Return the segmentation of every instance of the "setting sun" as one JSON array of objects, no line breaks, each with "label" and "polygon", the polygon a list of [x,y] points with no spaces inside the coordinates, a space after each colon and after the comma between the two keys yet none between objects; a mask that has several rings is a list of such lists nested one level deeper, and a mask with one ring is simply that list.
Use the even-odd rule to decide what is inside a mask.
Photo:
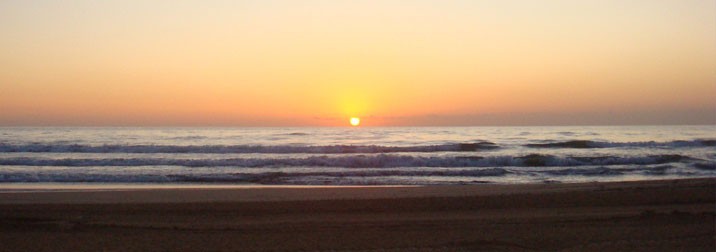
[{"label": "setting sun", "polygon": [[351,117],[350,120],[350,124],[353,126],[358,126],[360,123],[360,118],[356,117]]}]

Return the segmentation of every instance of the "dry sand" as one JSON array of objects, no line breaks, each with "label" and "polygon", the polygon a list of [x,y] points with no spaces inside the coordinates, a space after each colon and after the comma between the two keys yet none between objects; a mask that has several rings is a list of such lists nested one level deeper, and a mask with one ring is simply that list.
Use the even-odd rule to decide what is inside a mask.
[{"label": "dry sand", "polygon": [[0,189],[0,250],[7,251],[439,251],[716,251],[716,178],[608,183],[402,187],[371,187],[280,188],[84,190],[45,191]]}]

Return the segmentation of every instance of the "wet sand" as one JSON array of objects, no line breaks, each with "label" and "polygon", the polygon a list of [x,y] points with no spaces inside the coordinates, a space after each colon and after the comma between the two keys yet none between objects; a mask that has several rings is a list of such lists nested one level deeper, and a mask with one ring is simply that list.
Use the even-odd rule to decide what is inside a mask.
[{"label": "wet sand", "polygon": [[236,188],[223,188],[100,190],[38,190],[0,189],[0,251],[377,251],[703,251],[716,251],[716,179],[698,179],[607,183],[402,187]]}]

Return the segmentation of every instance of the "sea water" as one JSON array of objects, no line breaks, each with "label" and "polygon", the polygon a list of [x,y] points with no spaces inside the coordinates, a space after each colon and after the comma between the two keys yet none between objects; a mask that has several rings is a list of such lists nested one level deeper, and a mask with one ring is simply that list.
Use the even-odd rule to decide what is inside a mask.
[{"label": "sea water", "polygon": [[679,178],[716,177],[716,126],[702,126],[483,127],[421,127],[245,128],[0,128],[0,184],[23,183],[154,184],[158,185],[181,184],[240,185],[400,185],[510,183],[543,183],[642,180]]}]

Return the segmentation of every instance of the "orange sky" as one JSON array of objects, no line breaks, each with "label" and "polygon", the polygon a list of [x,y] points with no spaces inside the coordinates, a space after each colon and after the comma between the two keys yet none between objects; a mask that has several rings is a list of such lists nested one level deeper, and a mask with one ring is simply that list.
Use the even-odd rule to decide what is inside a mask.
[{"label": "orange sky", "polygon": [[716,124],[716,3],[712,1],[607,0],[591,1],[258,1],[107,1],[0,1],[0,126],[25,125],[153,126],[344,126],[352,115],[363,118],[362,125],[522,125],[583,124]]}]

